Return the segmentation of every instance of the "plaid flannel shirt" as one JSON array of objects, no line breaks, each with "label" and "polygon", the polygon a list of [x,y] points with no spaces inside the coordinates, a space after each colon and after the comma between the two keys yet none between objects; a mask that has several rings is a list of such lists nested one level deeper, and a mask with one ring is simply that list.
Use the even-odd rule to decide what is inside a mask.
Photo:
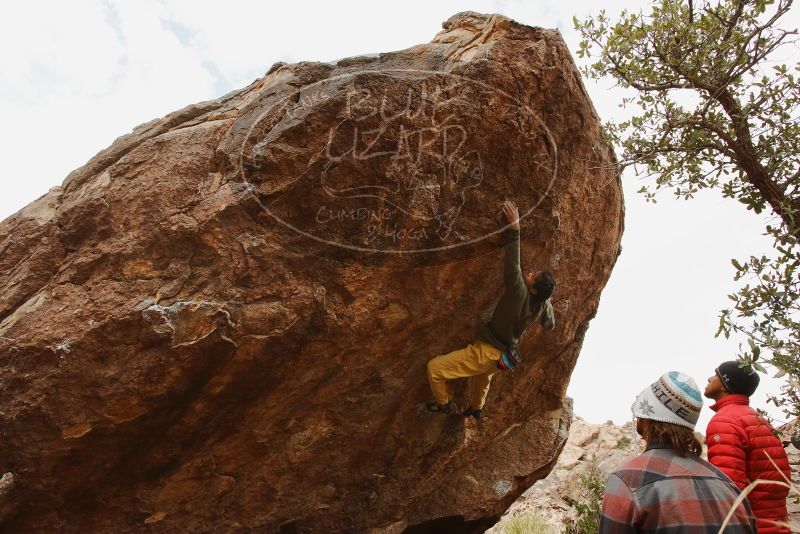
[{"label": "plaid flannel shirt", "polygon": [[[717,533],[739,492],[730,479],[708,462],[692,455],[682,458],[669,449],[658,444],[650,444],[643,454],[633,459],[611,474],[607,482],[603,502],[599,533],[606,534],[656,533],[706,534]],[[746,499],[737,509],[725,529],[725,534],[756,534],[756,524]]]}]

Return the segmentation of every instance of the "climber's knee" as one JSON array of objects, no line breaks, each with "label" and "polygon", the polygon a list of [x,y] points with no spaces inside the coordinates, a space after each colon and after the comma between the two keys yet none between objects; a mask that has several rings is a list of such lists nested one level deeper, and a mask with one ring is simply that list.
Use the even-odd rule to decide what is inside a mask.
[{"label": "climber's knee", "polygon": [[439,372],[439,366],[437,365],[436,358],[432,358],[434,359],[429,360],[427,364],[427,373],[430,378],[438,378]]},{"label": "climber's knee", "polygon": [[433,377],[433,373],[436,366],[433,362],[433,360],[428,360],[428,364],[427,366],[428,372],[428,376]]}]

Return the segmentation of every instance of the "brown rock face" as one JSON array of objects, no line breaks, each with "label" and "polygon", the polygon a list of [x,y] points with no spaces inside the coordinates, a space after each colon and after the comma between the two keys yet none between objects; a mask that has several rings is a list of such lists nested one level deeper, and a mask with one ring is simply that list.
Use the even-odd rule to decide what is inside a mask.
[{"label": "brown rock face", "polygon": [[[572,411],[564,394],[585,333],[620,249],[624,203],[610,148],[602,142],[598,119],[558,32],[523,26],[501,16],[468,13],[453,15],[430,43],[394,52],[324,63],[275,64],[264,77],[217,100],[195,104],[135,128],[67,177],[63,184],[0,224],[0,468],[15,478],[0,498],[0,516],[7,532],[475,532],[490,525],[534,481],[547,475],[565,441]],[[430,398],[424,370],[428,359],[466,345],[502,291],[503,224],[499,203],[513,197],[522,211],[522,266],[555,272],[557,328],[537,338],[529,333],[520,344],[526,362],[515,372],[495,375],[483,421],[424,413],[420,405]],[[464,381],[454,383],[455,398],[463,403]]]}]

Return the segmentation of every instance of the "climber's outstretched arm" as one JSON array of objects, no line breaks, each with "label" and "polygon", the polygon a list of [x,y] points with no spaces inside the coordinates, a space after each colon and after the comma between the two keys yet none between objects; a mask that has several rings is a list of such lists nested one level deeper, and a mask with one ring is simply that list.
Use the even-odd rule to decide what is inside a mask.
[{"label": "climber's outstretched arm", "polygon": [[505,246],[504,265],[504,279],[505,287],[508,288],[520,283],[524,284],[521,271],[520,260],[520,230],[518,210],[512,201],[507,200],[501,205],[507,222],[510,226],[508,232],[512,240]]}]

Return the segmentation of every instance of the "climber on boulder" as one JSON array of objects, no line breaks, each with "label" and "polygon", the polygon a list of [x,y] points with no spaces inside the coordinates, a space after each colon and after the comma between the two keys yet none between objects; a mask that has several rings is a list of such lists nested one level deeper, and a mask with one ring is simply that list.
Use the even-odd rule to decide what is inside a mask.
[{"label": "climber on boulder", "polygon": [[505,246],[504,265],[504,292],[495,307],[490,319],[481,323],[476,331],[476,340],[463,348],[434,358],[427,363],[428,380],[435,400],[426,404],[427,409],[435,412],[450,413],[455,410],[455,404],[450,398],[446,381],[466,377],[473,377],[470,389],[470,406],[463,414],[480,420],[492,377],[496,371],[512,369],[520,360],[516,347],[518,341],[527,328],[535,324],[534,332],[537,336],[543,329],[552,330],[555,325],[553,309],[550,299],[556,285],[553,275],[546,271],[529,271],[523,276],[520,265],[520,237],[519,214],[513,202],[506,200],[502,206],[506,220],[510,226],[508,231],[511,241]]}]

